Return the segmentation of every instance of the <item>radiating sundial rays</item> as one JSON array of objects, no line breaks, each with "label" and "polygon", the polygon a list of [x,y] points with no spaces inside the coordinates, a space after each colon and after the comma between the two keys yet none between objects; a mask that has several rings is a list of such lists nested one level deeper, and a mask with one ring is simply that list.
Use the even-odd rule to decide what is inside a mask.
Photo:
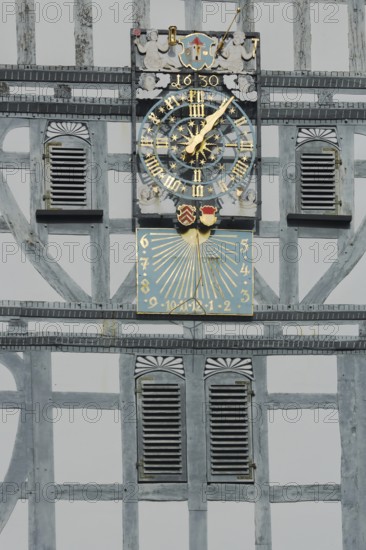
[{"label": "radiating sundial rays", "polygon": [[243,314],[252,314],[252,269],[248,254],[251,245],[252,233],[247,231],[215,230],[201,231],[193,228],[181,233],[173,229],[142,229],[137,230],[138,260],[138,313],[201,314]]}]

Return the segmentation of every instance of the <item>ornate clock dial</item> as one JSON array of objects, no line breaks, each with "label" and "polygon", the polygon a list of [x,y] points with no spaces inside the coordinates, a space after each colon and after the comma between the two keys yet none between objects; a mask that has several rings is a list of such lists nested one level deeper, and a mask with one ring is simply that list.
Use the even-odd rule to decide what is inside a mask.
[{"label": "ornate clock dial", "polygon": [[204,232],[193,228],[181,233],[173,229],[148,229],[142,228],[137,230],[138,270],[138,313],[162,313],[183,315],[188,314],[211,315],[253,315],[253,286],[251,257],[252,231],[217,230]]},{"label": "ornate clock dial", "polygon": [[241,188],[248,179],[255,159],[255,134],[254,129],[248,117],[235,99],[215,89],[196,89],[171,93],[159,101],[147,114],[142,124],[138,140],[138,150],[143,169],[153,181],[170,194],[181,199],[205,201],[218,198],[233,191],[240,184]]}]

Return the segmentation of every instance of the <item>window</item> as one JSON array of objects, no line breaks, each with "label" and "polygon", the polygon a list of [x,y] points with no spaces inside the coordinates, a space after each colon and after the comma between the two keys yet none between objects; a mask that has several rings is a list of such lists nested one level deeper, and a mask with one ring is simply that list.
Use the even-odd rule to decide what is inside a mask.
[{"label": "window", "polygon": [[48,125],[44,154],[45,166],[45,189],[44,200],[46,209],[83,209],[92,207],[92,197],[90,169],[91,165],[91,155],[89,134],[86,124],[75,122],[53,122]]},{"label": "window", "polygon": [[158,481],[171,482],[181,482],[186,481],[185,396],[184,380],[175,374],[168,372],[157,372],[143,375],[137,378],[136,385],[138,425],[138,450],[139,482],[154,482]]},{"label": "window", "polygon": [[250,381],[235,373],[219,373],[207,379],[206,384],[207,422],[208,482],[228,482],[253,481],[253,468],[251,426],[251,386]]},{"label": "window", "polygon": [[303,146],[300,153],[300,210],[304,212],[311,211],[323,212],[325,211],[338,212],[340,202],[338,197],[339,193],[337,188],[339,181],[338,173],[339,161],[338,149],[327,146],[322,142],[312,142]]},{"label": "window", "polygon": [[336,127],[317,127],[303,127],[298,129],[296,143],[296,181],[295,212],[287,213],[288,224],[301,225],[331,225],[348,227],[352,218],[349,206],[345,200],[345,187],[343,183],[347,175],[347,170],[342,168],[342,152],[340,148]]}]

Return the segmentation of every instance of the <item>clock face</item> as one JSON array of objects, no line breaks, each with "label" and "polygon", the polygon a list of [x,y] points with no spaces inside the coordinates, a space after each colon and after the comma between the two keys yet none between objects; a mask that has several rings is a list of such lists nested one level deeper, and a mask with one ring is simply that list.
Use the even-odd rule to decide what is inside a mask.
[{"label": "clock face", "polygon": [[170,194],[180,199],[204,201],[218,198],[233,191],[239,186],[245,189],[255,158],[255,131],[248,117],[233,96],[228,95],[214,89],[191,88],[180,92],[172,92],[159,101],[147,114],[142,124],[138,140],[138,149],[143,171],[158,185]]},{"label": "clock face", "polygon": [[253,282],[251,257],[252,243],[252,232],[227,230],[203,231],[193,228],[181,233],[173,229],[153,229],[139,228],[137,233],[138,268],[137,281],[138,313],[185,315],[191,314],[200,315],[253,315]]}]

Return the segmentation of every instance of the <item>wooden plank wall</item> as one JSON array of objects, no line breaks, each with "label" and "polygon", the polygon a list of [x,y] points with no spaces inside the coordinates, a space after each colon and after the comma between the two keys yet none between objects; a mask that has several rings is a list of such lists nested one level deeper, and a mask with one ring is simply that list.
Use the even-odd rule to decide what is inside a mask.
[{"label": "wooden plank wall", "polygon": [[[364,396],[366,392],[366,358],[362,355],[338,357],[338,395],[342,457],[341,505],[342,511],[343,550],[352,550],[366,547],[366,499],[366,409]],[[22,428],[29,451],[17,463],[17,475],[25,477],[24,466],[30,464],[28,475],[30,520],[29,525],[29,549],[34,550],[56,550],[55,519],[54,504],[34,498],[35,483],[46,484],[54,480],[52,423],[29,421]],[[187,498],[190,518],[189,549],[194,550],[207,550],[207,504],[201,499],[201,486],[204,481],[204,446],[202,442],[202,429],[194,417],[188,417],[187,427],[191,435],[188,446],[189,471],[188,494],[182,494],[178,485],[161,491],[161,498],[176,500]],[[272,158],[276,163],[275,172],[280,175],[281,218],[279,223],[263,224],[263,235],[279,237],[281,252],[291,254],[290,245],[295,249],[299,236],[314,236],[312,230],[288,228],[285,212],[294,207],[294,176],[289,168],[294,162],[295,125],[279,124],[280,160]],[[69,300],[105,302],[109,300],[109,235],[112,230],[107,213],[105,223],[91,230],[91,239],[103,252],[92,268],[92,298],[88,295],[61,270],[40,264],[36,267],[62,297]],[[338,265],[331,268],[305,298],[304,303],[323,303],[333,288],[348,274],[350,269],[366,251],[366,220],[354,236],[353,227],[340,238],[341,253]],[[25,401],[30,408],[35,402],[47,404],[51,394],[50,352],[26,352]],[[342,0],[348,8],[349,71],[363,74],[366,69],[365,28],[365,0]],[[18,64],[36,64],[35,0],[16,0],[17,56]],[[75,65],[92,66],[94,61],[93,47],[92,4],[87,0],[75,0]],[[8,231],[11,225],[20,245],[32,234],[37,237],[39,247],[47,244],[48,230],[33,221],[28,225],[9,196],[7,185],[1,183],[0,194],[4,207],[0,231]],[[282,259],[280,267],[280,297],[260,278],[256,297],[262,302],[297,304],[299,300],[298,277],[298,262]],[[310,0],[296,2],[296,17],[293,25],[295,70],[311,70],[311,33]],[[255,550],[272,550],[270,492],[263,491],[255,506]],[[123,483],[137,483],[136,426],[132,423],[122,423],[123,467]],[[268,431],[267,421],[264,417],[260,429],[255,432],[254,443],[257,466],[257,482],[265,486],[269,478]],[[138,502],[123,502],[124,550],[138,550]],[[120,362],[121,410],[134,393],[134,356],[122,354]],[[203,357],[192,356],[187,361],[187,401],[193,405],[204,398],[203,388],[195,383],[194,371],[203,368]],[[347,200],[353,203],[353,128],[342,126],[339,133],[343,138],[345,162],[348,166],[347,187]],[[35,169],[42,164],[40,140],[44,126],[41,121],[33,119],[30,123],[31,139],[31,156],[24,159]],[[202,29],[202,0],[184,0],[186,29]],[[255,358],[256,402],[268,401],[265,358]],[[106,150],[106,124],[98,125],[98,137],[95,144],[97,162],[105,165],[110,159]],[[255,31],[254,0],[245,0],[239,28]],[[150,0],[136,0],[139,26],[150,27]],[[132,269],[125,282],[116,293],[116,299],[132,300],[135,273]],[[104,175],[97,188],[97,204],[105,210],[108,203],[108,182]],[[40,203],[42,190],[37,179],[33,178],[31,185],[32,200],[35,205]],[[6,520],[14,504],[10,498],[6,510],[0,512],[0,528]],[[365,162],[356,164],[356,175],[360,177],[366,174]],[[2,137],[10,126],[16,126],[16,120],[2,122]],[[324,230],[317,235],[336,238],[339,231]],[[121,221],[115,232],[130,232],[127,219],[124,226]],[[16,160],[12,155],[0,152],[2,162]],[[293,397],[280,394],[272,398],[281,403]],[[143,487],[142,492],[149,498],[151,491],[151,487]],[[312,406],[305,394],[302,398],[305,407]],[[90,123],[90,129],[95,129],[96,123]],[[265,170],[272,159],[266,159]],[[326,402],[333,396],[324,396]],[[126,159],[131,151],[125,151]],[[71,234],[76,228],[70,227]]]}]

